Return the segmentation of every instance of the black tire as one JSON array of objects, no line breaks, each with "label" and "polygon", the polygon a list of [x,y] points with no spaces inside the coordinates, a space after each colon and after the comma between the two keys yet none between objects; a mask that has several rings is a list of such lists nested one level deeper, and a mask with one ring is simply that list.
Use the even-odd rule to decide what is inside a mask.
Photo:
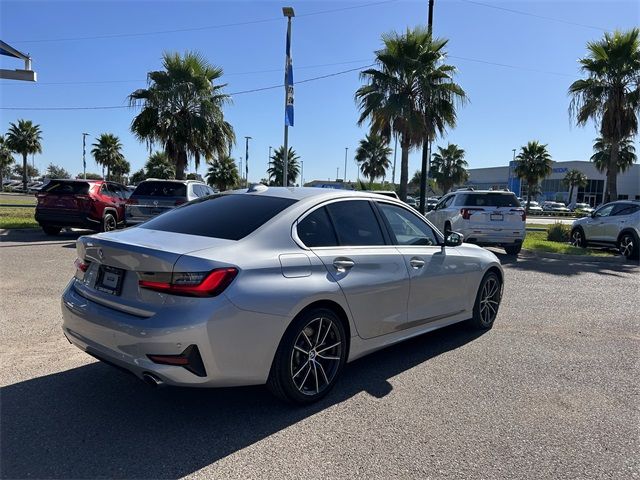
[{"label": "black tire", "polygon": [[504,247],[506,254],[514,256],[517,256],[520,252],[522,248],[522,244],[517,244],[519,245],[506,246]]},{"label": "black tire", "polygon": [[494,272],[487,272],[480,283],[473,309],[473,316],[469,323],[476,329],[485,330],[491,329],[497,315],[502,295],[502,283],[498,275]]},{"label": "black tire", "polygon": [[61,231],[61,227],[57,227],[53,226],[44,225],[43,224],[42,229],[46,235],[53,236],[59,235]]},{"label": "black tire", "polygon": [[640,246],[640,242],[636,236],[631,232],[624,232],[620,237],[618,243],[618,247],[620,254],[624,256],[630,260],[638,260],[640,255],[639,256]]},{"label": "black tire", "polygon": [[108,212],[106,212],[103,217],[101,228],[101,231],[104,232],[112,231],[117,229],[117,221],[115,217],[112,213]]},{"label": "black tire", "polygon": [[573,246],[577,247],[586,248],[587,244],[586,238],[583,229],[580,227],[575,227],[571,233],[570,242]]},{"label": "black tire", "polygon": [[267,383],[269,390],[280,399],[301,405],[313,403],[324,397],[334,386],[343,368],[346,361],[348,339],[342,322],[332,310],[324,308],[315,308],[304,312],[295,319],[284,334],[275,356]]}]

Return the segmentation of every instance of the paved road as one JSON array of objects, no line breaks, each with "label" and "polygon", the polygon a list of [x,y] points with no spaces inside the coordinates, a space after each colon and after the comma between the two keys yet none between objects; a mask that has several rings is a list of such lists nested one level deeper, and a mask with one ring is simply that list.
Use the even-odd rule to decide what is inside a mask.
[{"label": "paved road", "polygon": [[350,364],[335,391],[321,403],[304,409],[281,405],[261,387],[219,390],[152,389],[141,382],[95,361],[67,343],[60,331],[59,295],[73,272],[75,234],[66,234],[52,241],[38,232],[4,236],[0,248],[1,407],[0,414],[1,476],[5,478],[177,478],[449,478],[629,478],[640,475],[639,350],[640,342],[639,267],[621,264],[583,263],[525,258],[505,264],[507,287],[495,328],[481,336],[457,325],[404,343]]}]

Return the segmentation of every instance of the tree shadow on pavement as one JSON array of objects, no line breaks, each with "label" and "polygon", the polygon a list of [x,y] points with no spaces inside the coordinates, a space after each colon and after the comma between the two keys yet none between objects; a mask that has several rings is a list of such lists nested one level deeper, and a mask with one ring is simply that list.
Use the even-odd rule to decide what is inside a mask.
[{"label": "tree shadow on pavement", "polygon": [[570,277],[586,273],[594,273],[609,276],[613,276],[622,277],[629,273],[640,272],[638,264],[631,261],[624,263],[616,256],[612,260],[596,258],[597,259],[587,257],[577,259],[573,256],[568,256],[568,258],[550,258],[532,255],[521,255],[516,258],[508,255],[497,252],[493,252],[499,259],[503,267],[511,269],[539,272],[554,275]]},{"label": "tree shadow on pavement", "polygon": [[363,391],[380,399],[393,391],[389,379],[440,354],[458,348],[482,335],[462,323],[429,333],[373,354],[346,366],[342,377],[332,392],[319,403],[304,407],[283,404],[270,395],[264,387],[209,389],[168,388],[155,390],[136,379],[100,362],[4,387],[1,393],[1,434],[0,478],[177,478],[189,474]]}]

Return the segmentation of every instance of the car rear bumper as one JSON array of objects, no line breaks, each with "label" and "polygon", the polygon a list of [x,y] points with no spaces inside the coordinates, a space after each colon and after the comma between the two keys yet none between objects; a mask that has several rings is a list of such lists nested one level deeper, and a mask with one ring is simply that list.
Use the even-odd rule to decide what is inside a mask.
[{"label": "car rear bumper", "polygon": [[500,246],[521,245],[523,242],[526,234],[525,230],[513,230],[499,231],[479,229],[471,229],[469,230],[460,232],[464,235],[464,241],[466,242],[484,246]]},{"label": "car rear bumper", "polygon": [[59,227],[72,227],[92,229],[99,229],[101,225],[101,221],[90,218],[87,214],[71,211],[36,209],[35,215],[35,219],[41,226],[45,225]]},{"label": "car rear bumper", "polygon": [[[238,309],[223,295],[210,299],[193,299],[188,306],[177,307],[169,301],[151,317],[139,317],[106,306],[84,297],[74,286],[77,280],[72,279],[62,296],[63,332],[69,341],[80,349],[101,360],[128,371],[141,378],[146,374],[151,374],[166,384],[175,386],[214,387],[262,384],[266,382],[275,353],[283,333],[289,323],[286,317],[261,314]],[[147,355],[180,355],[191,345],[196,345],[204,367],[204,376],[200,376],[184,367],[154,363]]]}]

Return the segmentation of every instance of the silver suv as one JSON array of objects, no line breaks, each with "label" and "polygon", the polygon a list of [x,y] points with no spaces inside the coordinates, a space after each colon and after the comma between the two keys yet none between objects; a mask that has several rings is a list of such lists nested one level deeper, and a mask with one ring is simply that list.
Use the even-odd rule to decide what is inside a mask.
[{"label": "silver suv", "polygon": [[627,258],[636,260],[639,258],[640,240],[640,202],[632,200],[621,200],[602,205],[587,217],[581,218],[573,222],[571,236],[571,241],[574,246],[586,247],[590,245],[615,246]]},{"label": "silver suv", "polygon": [[525,237],[526,229],[525,224],[526,214],[515,194],[508,191],[496,191],[490,190],[476,191],[470,188],[456,191],[443,196],[433,210],[426,213],[426,217],[443,232],[454,231],[461,233],[464,237],[464,241],[484,246],[502,246],[508,255],[517,255],[520,251]]},{"label": "silver suv", "polygon": [[126,226],[136,225],[194,199],[213,194],[214,190],[203,182],[192,180],[170,180],[148,179],[139,184],[126,202],[125,210]]}]

